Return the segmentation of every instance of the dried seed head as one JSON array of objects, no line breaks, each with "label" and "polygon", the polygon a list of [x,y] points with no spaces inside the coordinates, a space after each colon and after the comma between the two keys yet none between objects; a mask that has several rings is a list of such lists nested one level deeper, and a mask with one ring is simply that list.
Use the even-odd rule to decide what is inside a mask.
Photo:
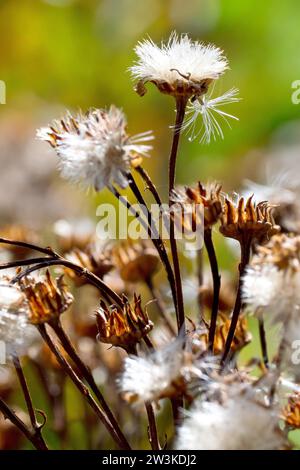
[{"label": "dried seed head", "polygon": [[134,294],[133,304],[131,305],[125,295],[123,295],[123,309],[115,305],[107,306],[105,302],[101,301],[100,306],[96,313],[96,318],[98,329],[98,334],[97,339],[101,342],[121,347],[130,352],[134,349],[137,343],[152,330],[153,324],[149,319],[147,313],[148,312],[141,307],[141,297]]},{"label": "dried seed head", "polygon": [[273,234],[277,233],[280,229],[275,223],[272,214],[272,207],[265,201],[256,204],[252,201],[252,197],[248,198],[245,205],[244,197],[240,197],[236,203],[226,198],[223,207],[223,211],[221,221],[220,232],[226,237],[237,239],[240,243],[247,239],[260,241],[269,239]]},{"label": "dried seed head", "polygon": [[147,144],[153,138],[151,131],[131,137],[127,133],[126,128],[127,124],[125,116],[121,110],[112,105],[108,110],[90,109],[86,114],[80,113],[73,117],[69,112],[64,119],[54,121],[49,127],[38,130],[37,134],[38,138],[47,142],[55,149],[59,157],[59,166],[63,177],[75,183],[79,183],[86,187],[94,187],[97,192],[106,187],[111,188],[114,183],[124,188],[129,184],[128,173],[131,169],[140,163],[143,156],[147,156],[152,147]]},{"label": "dried seed head", "polygon": [[162,43],[160,47],[155,44],[151,39],[140,42],[135,49],[138,59],[135,65],[130,68],[133,77],[138,80],[136,87],[137,93],[142,97],[146,92],[145,84],[148,82],[154,83],[160,92],[177,97],[181,96],[187,99],[193,96],[200,96],[206,93],[210,84],[220,76],[228,68],[228,64],[227,60],[220,49],[211,44],[205,45],[197,41],[193,41],[185,34],[178,37],[177,33],[172,33],[169,39],[166,43]]},{"label": "dried seed head", "polygon": [[296,429],[300,429],[300,393],[295,393],[289,397],[288,402],[284,409],[283,410],[282,414],[282,418],[285,422],[286,425],[290,428]]},{"label": "dried seed head", "polygon": [[63,275],[54,280],[47,269],[45,278],[36,281],[34,278],[25,278],[21,283],[21,288],[25,295],[29,306],[29,322],[36,325],[46,323],[56,319],[69,308],[69,307],[73,302],[73,295],[67,291],[66,286],[63,280]]},{"label": "dried seed head", "polygon": [[[104,275],[108,273],[112,270],[113,266],[111,259],[111,251],[107,246],[102,248],[102,249],[95,244],[91,244],[86,247],[84,251],[77,248],[75,248],[64,256],[69,261],[86,269],[102,279]],[[84,276],[80,276],[74,272],[74,270],[65,267],[65,273],[74,281],[77,286],[80,286],[86,283]]]},{"label": "dried seed head", "polygon": [[256,266],[267,264],[275,266],[279,270],[283,270],[300,271],[300,236],[296,236],[284,234],[279,234],[272,237],[270,241],[265,245],[257,247],[257,254],[253,258],[251,265]]},{"label": "dried seed head", "polygon": [[145,281],[146,282],[151,279],[154,274],[156,273],[160,266],[160,260],[157,252],[153,247],[149,240],[140,240],[136,242],[129,240],[120,243],[114,247],[112,253],[114,264],[118,269],[121,277],[124,281],[133,283]]},{"label": "dried seed head", "polygon": [[[200,225],[202,226],[204,218],[204,229],[209,229],[218,221],[222,213],[222,203],[220,197],[221,189],[221,185],[214,183],[210,184],[205,187],[199,182],[196,187],[190,187],[180,188],[172,192],[171,198],[172,204],[178,204],[183,207],[181,224],[189,224],[189,226],[185,226],[184,229],[190,231],[195,231]],[[188,213],[191,217],[185,217]],[[175,222],[176,220],[176,214],[175,216]]]}]

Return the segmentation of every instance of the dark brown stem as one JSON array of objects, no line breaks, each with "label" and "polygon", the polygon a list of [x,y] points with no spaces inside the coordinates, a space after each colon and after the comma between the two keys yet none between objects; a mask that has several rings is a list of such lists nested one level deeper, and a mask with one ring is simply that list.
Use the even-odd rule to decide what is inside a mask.
[{"label": "dark brown stem", "polygon": [[107,416],[120,440],[124,443],[128,444],[125,437],[120,428],[118,423],[104,398],[96,383],[90,370],[81,359],[70,340],[70,339],[63,328],[59,319],[58,319],[49,323],[55,332],[61,343],[64,349],[72,360],[76,366],[82,376],[90,387]]},{"label": "dark brown stem", "polygon": [[161,449],[158,437],[156,423],[155,416],[152,404],[149,402],[145,402],[145,405],[148,418],[149,428],[149,439],[151,446],[152,450],[159,450]]},{"label": "dark brown stem", "polygon": [[15,240],[11,240],[1,237],[0,238],[0,243],[13,245],[22,247],[27,248],[30,250],[38,251],[39,252],[48,255],[52,257],[58,257],[54,250],[53,250],[49,247],[44,248],[30,243]]},{"label": "dark brown stem", "polygon": [[[176,98],[176,119],[173,134],[173,138],[169,161],[169,206],[171,206],[171,195],[174,188],[175,181],[176,165],[177,155],[180,136],[181,129],[184,119],[187,100],[183,97]],[[173,263],[176,290],[178,319],[178,331],[179,333],[183,327],[184,329],[185,321],[184,306],[183,297],[181,277],[179,260],[175,235],[174,219],[171,216],[170,221],[170,244]]]},{"label": "dark brown stem", "polygon": [[269,361],[267,347],[266,334],[264,324],[264,320],[261,318],[260,317],[258,321],[259,325],[259,333],[261,348],[263,360],[264,364],[266,368],[269,368]]},{"label": "dark brown stem", "polygon": [[[141,224],[147,232],[159,255],[166,272],[169,283],[171,290],[173,299],[175,306],[175,310],[177,307],[175,281],[174,275],[164,244],[156,230],[154,229],[150,214],[148,210],[145,215],[147,215],[148,223],[144,221],[144,220],[126,199],[122,197],[116,188],[111,188],[113,193],[123,205],[125,205],[130,212],[137,218],[139,219]],[[131,186],[138,201],[142,206],[142,207],[146,207],[145,202],[136,185],[131,180]],[[131,175],[127,176],[132,179]]]},{"label": "dark brown stem", "polygon": [[245,241],[241,243],[241,262],[239,266],[239,281],[236,299],[232,315],[231,323],[229,328],[228,337],[227,335],[224,351],[222,358],[222,364],[226,366],[226,361],[229,353],[234,336],[242,304],[241,298],[242,284],[242,278],[246,267],[249,262],[250,256],[251,242],[251,238],[245,240]]},{"label": "dark brown stem", "polygon": [[217,321],[218,309],[219,305],[220,281],[221,279],[218,268],[218,264],[216,255],[212,239],[212,230],[209,228],[204,231],[204,238],[205,246],[207,251],[210,264],[213,281],[213,300],[211,314],[211,318],[209,332],[209,350],[213,352],[214,339],[215,335]]},{"label": "dark brown stem", "polygon": [[37,422],[36,415],[28,386],[21,364],[19,358],[14,355],[13,360],[14,365],[17,375],[24,397],[26,405],[30,419],[31,425],[36,438],[40,443],[41,448],[44,450],[49,450],[43,438],[41,430],[46,421],[46,418],[43,412],[40,411],[44,419],[44,423],[41,425]]},{"label": "dark brown stem", "polygon": [[51,258],[42,257],[38,257],[36,258],[32,258],[23,260],[19,260],[12,262],[5,263],[0,265],[0,270],[23,266],[29,266],[29,265],[42,263],[48,260],[49,259],[50,260]]},{"label": "dark brown stem", "polygon": [[197,298],[198,298],[199,313],[199,317],[200,323],[203,318],[204,307],[203,300],[203,294],[202,290],[203,284],[203,249],[199,249],[197,252],[197,260],[196,258],[197,268],[198,288],[199,289]]},{"label": "dark brown stem", "polygon": [[67,260],[63,258],[59,258],[57,259],[46,259],[42,262],[35,265],[23,271],[12,279],[11,283],[15,283],[20,281],[24,277],[37,270],[45,268],[52,266],[64,266],[74,271],[80,276],[85,277],[89,282],[91,284],[98,288],[102,292],[107,295],[119,306],[123,306],[122,300],[120,296],[116,294],[113,290],[98,277],[91,272],[86,269]]},{"label": "dark brown stem", "polygon": [[45,325],[38,325],[38,329],[42,337],[52,352],[55,356],[60,365],[65,372],[70,378],[83,397],[89,404],[106,428],[109,433],[116,443],[120,449],[125,450],[130,450],[129,444],[120,440],[113,427],[111,423],[104,412],[99,406],[90,393],[88,389],[74,371],[68,362],[67,362],[58,349],[47,332]]},{"label": "dark brown stem", "polygon": [[9,419],[9,421],[17,427],[23,434],[33,445],[37,450],[47,450],[40,440],[37,435],[28,428],[25,424],[7,404],[0,398],[0,410],[3,414],[5,418]]},{"label": "dark brown stem", "polygon": [[154,287],[153,282],[151,278],[149,278],[146,282],[148,288],[151,294],[156,301],[156,304],[160,315],[169,331],[172,335],[172,336],[176,335],[176,333],[172,324],[168,316],[166,311],[166,307],[160,293],[158,289]]},{"label": "dark brown stem", "polygon": [[142,178],[146,184],[147,185],[147,189],[149,189],[153,196],[156,202],[159,206],[162,206],[162,202],[159,194],[156,188],[149,175],[143,167],[139,166],[136,169],[136,170]]}]

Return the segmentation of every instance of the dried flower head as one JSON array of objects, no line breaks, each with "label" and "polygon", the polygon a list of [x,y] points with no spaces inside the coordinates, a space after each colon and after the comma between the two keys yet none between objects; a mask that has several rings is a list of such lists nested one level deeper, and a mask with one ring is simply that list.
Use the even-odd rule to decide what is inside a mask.
[{"label": "dried flower head", "polygon": [[[181,223],[185,225],[185,230],[191,231],[195,231],[199,225],[203,226],[204,221],[204,229],[209,229],[220,219],[222,212],[222,203],[220,198],[221,186],[217,183],[208,184],[205,188],[199,181],[196,187],[190,187],[180,188],[173,191],[171,197],[172,204],[179,204],[183,209]],[[191,217],[186,217],[187,213]]]},{"label": "dried flower head", "polygon": [[275,223],[272,214],[272,207],[266,201],[255,204],[251,197],[245,202],[243,197],[239,198],[236,203],[230,200],[226,196],[223,208],[223,212],[221,220],[220,232],[226,237],[237,239],[241,244],[246,240],[268,240],[273,234],[277,233],[280,229]]},{"label": "dried flower head", "polygon": [[4,343],[6,347],[6,353],[7,357],[16,355],[19,356],[25,354],[35,337],[35,331],[28,322],[28,306],[26,300],[26,298],[18,286],[16,286],[9,284],[9,279],[5,278],[1,278],[0,285],[0,341]]},{"label": "dried flower head", "polygon": [[130,351],[134,350],[136,344],[152,330],[153,324],[148,318],[147,311],[142,308],[141,303],[141,297],[134,295],[133,304],[131,305],[125,295],[122,297],[123,307],[121,308],[115,305],[107,306],[105,302],[101,301],[100,306],[96,313],[96,318],[98,329],[98,334],[97,339],[101,342],[110,344],[114,346],[118,346]]},{"label": "dried flower head", "polygon": [[115,265],[118,269],[121,277],[124,281],[133,283],[151,280],[152,276],[156,273],[160,266],[160,260],[157,251],[153,248],[152,243],[148,240],[139,240],[137,243],[129,239],[127,241],[121,242],[113,248],[112,254]]},{"label": "dried flower head", "polygon": [[147,156],[152,146],[144,144],[153,138],[152,133],[148,132],[131,137],[126,133],[126,118],[122,111],[112,105],[109,110],[91,109],[85,114],[80,113],[73,117],[69,112],[64,119],[55,121],[47,128],[38,129],[37,135],[40,139],[49,142],[55,149],[59,157],[59,167],[63,177],[77,183],[81,183],[87,187],[92,186],[98,191],[115,183],[124,189],[128,184],[128,178],[126,174],[130,171],[131,167],[139,164],[142,156]]},{"label": "dried flower head", "polygon": [[[23,225],[12,224],[1,227],[0,234],[1,237],[6,238],[10,240],[16,240],[27,243],[38,243],[39,239],[35,231],[30,229]],[[1,246],[1,250],[5,249],[7,251],[11,254],[14,259],[22,259],[29,255],[30,251],[28,248],[11,244],[5,244],[5,247]]]},{"label": "dried flower head", "polygon": [[293,394],[289,396],[287,405],[284,408],[282,414],[282,418],[287,426],[290,428],[295,429],[300,429],[300,393],[298,392]]},{"label": "dried flower head", "polygon": [[[65,258],[69,261],[84,268],[101,278],[112,270],[113,266],[111,258],[111,251],[108,246],[103,246],[102,248],[96,244],[90,244],[83,250],[76,248],[69,252],[65,254]],[[74,281],[77,286],[80,286],[86,283],[86,279],[82,276],[80,276],[74,272],[74,270],[65,267],[65,273]]]},{"label": "dried flower head", "polygon": [[177,439],[174,446],[176,450],[188,450],[192,449],[197,450],[278,450],[283,448],[285,444],[285,438],[278,425],[278,417],[277,410],[259,403],[254,397],[252,391],[248,388],[248,392],[236,389],[229,394],[222,402],[218,401],[204,401],[197,399],[193,406],[189,411],[183,425],[179,428]]},{"label": "dried flower head", "polygon": [[211,44],[205,45],[197,41],[193,41],[185,34],[178,36],[174,31],[166,43],[162,42],[159,47],[150,39],[139,42],[135,49],[138,60],[130,69],[133,76],[137,81],[136,90],[141,97],[146,93],[145,83],[150,82],[155,84],[161,92],[175,96],[184,96],[188,98],[192,96],[200,96],[206,92],[210,83],[218,78],[223,74],[228,67],[228,62],[222,51],[218,48]]},{"label": "dried flower head", "polygon": [[67,291],[66,286],[63,280],[63,275],[54,280],[47,269],[45,277],[38,280],[28,277],[21,281],[21,288],[27,299],[29,310],[28,315],[30,323],[36,325],[54,321],[63,313],[66,311],[73,302],[73,295]]},{"label": "dried flower head", "polygon": [[[223,353],[231,322],[231,319],[225,314],[219,311],[214,340],[214,354],[219,355]],[[248,328],[248,323],[246,318],[241,315],[238,320],[230,350],[232,354],[239,351],[252,341],[252,336]],[[208,327],[204,326],[200,328],[198,327],[190,333],[195,349],[199,348],[203,351],[207,351],[209,343],[209,334]]]}]

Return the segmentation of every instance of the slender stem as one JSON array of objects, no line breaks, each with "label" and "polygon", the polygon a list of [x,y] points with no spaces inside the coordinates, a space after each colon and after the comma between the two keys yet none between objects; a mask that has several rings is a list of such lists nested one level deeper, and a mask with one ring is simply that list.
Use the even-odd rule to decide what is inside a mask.
[{"label": "slender stem", "polygon": [[166,307],[160,293],[158,289],[154,287],[153,282],[151,278],[149,278],[146,282],[148,288],[152,296],[155,298],[157,307],[158,307],[159,313],[169,331],[172,335],[172,336],[176,334],[172,324],[168,316],[166,311]]},{"label": "slender stem", "polygon": [[50,261],[50,258],[40,257],[36,257],[38,258],[32,258],[23,260],[19,260],[12,262],[5,263],[0,265],[0,270],[14,268],[14,267],[27,266],[44,262],[48,260],[49,259]]},{"label": "slender stem", "polygon": [[259,324],[259,333],[261,348],[263,359],[264,364],[266,368],[269,368],[269,361],[267,347],[266,335],[263,318],[259,318],[258,322]]},{"label": "slender stem", "polygon": [[154,183],[153,183],[151,178],[144,168],[140,166],[136,167],[136,170],[140,175],[145,182],[147,186],[147,189],[149,189],[153,196],[156,202],[159,206],[162,206],[162,201]]},{"label": "slender stem", "polygon": [[207,251],[210,264],[213,281],[213,299],[211,315],[211,319],[209,331],[209,349],[213,352],[214,339],[215,335],[217,320],[218,310],[219,304],[220,282],[221,279],[218,268],[218,264],[216,255],[212,239],[212,232],[211,228],[204,230],[204,238],[205,246]]},{"label": "slender stem", "polygon": [[115,431],[121,441],[123,441],[124,447],[128,444],[125,437],[122,432],[117,421],[114,416],[103,396],[96,383],[90,370],[82,360],[76,351],[68,336],[63,328],[59,319],[56,320],[49,323],[55,332],[65,350],[74,363],[76,365],[82,376],[86,381],[95,395],[99,403],[102,407],[114,428]]},{"label": "slender stem", "polygon": [[38,329],[42,337],[58,361],[60,365],[65,372],[70,378],[83,397],[89,404],[106,428],[109,433],[112,437],[120,449],[125,450],[130,450],[129,444],[124,442],[120,440],[113,427],[103,410],[99,406],[90,393],[88,389],[74,371],[68,362],[67,362],[58,349],[47,332],[45,325],[38,325]]},{"label": "slender stem", "polygon": [[52,248],[48,247],[44,248],[33,244],[21,241],[7,239],[2,237],[0,237],[0,243],[13,245],[22,247],[27,248],[30,250],[38,251],[39,252],[48,255],[52,257],[58,257],[58,256]]},{"label": "slender stem", "polygon": [[26,405],[30,419],[31,425],[37,440],[39,440],[41,447],[45,450],[49,450],[44,440],[41,432],[42,428],[45,423],[46,419],[44,413],[40,412],[44,418],[44,423],[42,426],[37,422],[36,415],[28,386],[21,364],[19,358],[14,355],[13,360],[14,365],[18,378],[24,397]]},{"label": "slender stem", "polygon": [[155,415],[152,404],[149,402],[145,402],[145,406],[148,418],[149,426],[149,438],[152,450],[159,450],[161,449],[158,437],[156,423],[155,419]]},{"label": "slender stem", "polygon": [[28,428],[25,424],[7,404],[0,398],[0,410],[6,418],[10,420],[12,424],[14,424],[24,435],[33,445],[37,450],[46,450],[44,446],[41,442],[37,435]]},{"label": "slender stem", "polygon": [[202,320],[203,316],[204,307],[203,298],[203,294],[202,290],[203,284],[203,249],[199,249],[197,252],[197,256],[196,260],[197,266],[198,290],[199,288],[198,296],[199,316],[200,321]]},{"label": "slender stem", "polygon": [[23,271],[12,279],[11,283],[15,283],[19,281],[24,277],[37,270],[52,266],[59,265],[64,266],[76,272],[79,276],[83,276],[92,284],[105,294],[107,294],[118,306],[123,306],[121,297],[117,294],[106,284],[98,277],[94,274],[86,269],[67,260],[63,258],[56,259],[46,259],[42,262],[35,265]]},{"label": "slender stem", "polygon": [[232,315],[231,323],[229,328],[228,337],[227,335],[224,351],[221,363],[225,366],[227,357],[230,351],[231,346],[234,336],[242,304],[241,298],[242,282],[242,278],[245,269],[249,261],[250,257],[251,242],[251,238],[250,238],[245,240],[245,241],[241,243],[241,262],[239,266],[239,281],[236,299]]},{"label": "slender stem", "polygon": [[[177,309],[175,282],[174,274],[164,245],[157,232],[153,233],[153,224],[147,224],[144,220],[126,199],[121,196],[117,189],[113,187],[111,190],[118,199],[135,217],[139,219],[142,226],[144,227],[157,250],[163,265],[165,269],[171,290],[175,306],[175,309]],[[142,197],[137,187],[132,186],[134,187],[134,191],[139,203],[142,204],[142,207],[145,207],[145,202]],[[149,211],[147,211],[147,217],[149,222],[149,215]]]},{"label": "slender stem", "polygon": [[[176,119],[173,134],[173,138],[169,161],[169,207],[171,204],[171,195],[174,188],[175,181],[176,163],[181,128],[184,120],[186,105],[186,98],[180,97],[176,99]],[[178,330],[180,331],[185,323],[184,305],[179,260],[175,235],[175,230],[174,221],[171,216],[170,221],[170,244],[173,263],[177,299],[178,321]]]}]

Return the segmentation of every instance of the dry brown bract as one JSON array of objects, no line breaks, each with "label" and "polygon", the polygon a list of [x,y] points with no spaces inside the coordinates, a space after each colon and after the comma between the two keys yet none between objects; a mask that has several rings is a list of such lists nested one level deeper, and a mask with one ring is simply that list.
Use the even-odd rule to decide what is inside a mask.
[{"label": "dry brown bract", "polygon": [[246,205],[243,197],[238,199],[237,204],[226,198],[225,199],[221,221],[220,232],[226,237],[232,238],[244,242],[245,238],[262,241],[268,239],[275,234],[281,229],[275,223],[272,214],[272,207],[268,202],[264,201],[257,204],[253,203],[252,196],[246,201]]},{"label": "dry brown bract", "polygon": [[[101,250],[97,249],[93,244],[88,246],[85,250],[81,250],[77,248],[75,248],[71,251],[65,255],[66,259],[74,263],[91,272],[97,276],[102,279],[104,275],[105,275],[111,271],[113,267],[111,260],[111,253],[109,249],[105,247]],[[77,274],[71,269],[65,268],[65,272],[76,284],[78,286],[85,284],[87,282],[85,278]]]},{"label": "dry brown bract", "polygon": [[284,409],[283,412],[282,417],[284,420],[287,426],[291,427],[295,429],[300,429],[300,393],[295,393],[289,397],[288,403]]},{"label": "dry brown bract", "polygon": [[54,280],[47,269],[45,279],[41,280],[36,280],[28,277],[21,281],[21,287],[27,299],[29,308],[29,322],[36,325],[46,323],[57,318],[68,309],[73,302],[73,298],[72,294],[68,292],[62,276]]},{"label": "dry brown bract", "polygon": [[136,344],[152,330],[153,324],[150,320],[146,311],[141,306],[141,297],[134,295],[132,306],[124,294],[122,300],[123,304],[123,308],[113,305],[107,306],[104,301],[100,301],[100,306],[96,313],[96,319],[99,332],[97,338],[100,342],[107,343],[112,345],[121,347],[128,351],[132,352],[134,349]]}]

